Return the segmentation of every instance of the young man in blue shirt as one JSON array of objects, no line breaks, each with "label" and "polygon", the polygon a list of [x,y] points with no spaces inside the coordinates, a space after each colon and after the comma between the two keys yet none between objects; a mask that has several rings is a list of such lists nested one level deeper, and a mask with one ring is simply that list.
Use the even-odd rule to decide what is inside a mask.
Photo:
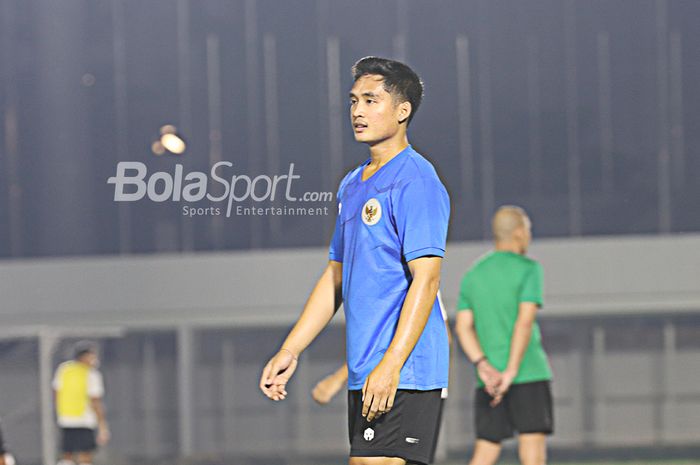
[{"label": "young man in blue shirt", "polygon": [[403,63],[375,57],[360,59],[353,67],[354,84],[350,92],[350,116],[355,139],[370,146],[370,158],[344,177],[338,191],[338,216],[329,254],[329,262],[311,294],[299,319],[277,353],[264,368],[259,387],[272,400],[283,400],[286,396],[286,384],[296,369],[299,356],[329,322],[343,302],[347,321],[348,403],[351,465],[403,465],[407,463],[428,463],[438,430],[441,390],[447,387],[449,355],[447,334],[437,299],[449,217],[449,197],[432,165],[409,145],[406,129],[421,102],[424,87],[416,73]]}]

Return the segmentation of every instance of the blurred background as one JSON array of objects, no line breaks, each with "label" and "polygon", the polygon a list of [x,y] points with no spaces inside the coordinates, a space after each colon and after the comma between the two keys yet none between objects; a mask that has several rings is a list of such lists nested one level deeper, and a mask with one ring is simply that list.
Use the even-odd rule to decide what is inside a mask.
[{"label": "blurred background", "polygon": [[[362,56],[377,55],[407,61],[425,81],[425,99],[409,130],[412,145],[433,161],[451,196],[452,212],[442,292],[452,318],[460,277],[472,261],[489,249],[489,219],[497,206],[508,203],[523,206],[533,219],[535,240],[531,254],[545,265],[546,305],[540,316],[544,343],[553,363],[556,433],[551,440],[553,462],[623,460],[700,463],[700,175],[700,2],[693,0],[479,0],[453,1],[225,0],[0,0],[0,414],[9,446],[22,464],[53,465],[57,446],[49,381],[57,364],[69,357],[72,342],[88,337],[100,342],[112,439],[95,464],[283,464],[344,463],[348,448],[344,394],[325,407],[313,404],[310,388],[344,361],[344,328],[341,314],[304,356],[285,403],[268,402],[257,389],[259,373],[297,316],[325,260],[336,213],[335,201],[322,196],[303,204],[323,212],[312,215],[238,215],[236,207],[299,207],[283,198],[236,202],[229,217],[226,202],[171,200],[114,201],[118,162],[142,162],[148,174],[205,172],[223,160],[222,177],[285,175],[294,164],[294,194],[334,192],[344,173],[367,158],[367,147],[355,144],[346,114],[351,65]],[[439,464],[465,463],[473,441],[471,398],[475,380],[467,361],[455,344],[450,389],[439,448]],[[162,134],[175,134],[185,145],[169,151]],[[154,191],[168,190],[168,176],[156,175]],[[223,194],[222,184],[209,186],[215,196]],[[511,450],[503,462],[516,460]]]}]

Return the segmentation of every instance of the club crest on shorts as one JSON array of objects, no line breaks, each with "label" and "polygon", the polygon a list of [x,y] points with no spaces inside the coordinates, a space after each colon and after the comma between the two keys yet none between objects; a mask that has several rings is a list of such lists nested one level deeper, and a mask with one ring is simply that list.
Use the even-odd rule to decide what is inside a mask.
[{"label": "club crest on shorts", "polygon": [[364,439],[367,441],[372,441],[374,437],[374,430],[371,428],[367,428],[364,432]]},{"label": "club crest on shorts", "polygon": [[362,220],[365,224],[370,226],[376,224],[380,219],[382,215],[381,205],[376,198],[370,198],[364,205],[361,212]]}]

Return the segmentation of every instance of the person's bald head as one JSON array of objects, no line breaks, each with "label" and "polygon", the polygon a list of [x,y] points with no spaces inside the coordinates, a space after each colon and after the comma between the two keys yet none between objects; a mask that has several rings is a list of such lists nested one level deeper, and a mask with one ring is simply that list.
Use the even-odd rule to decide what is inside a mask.
[{"label": "person's bald head", "polygon": [[503,245],[515,248],[517,253],[525,253],[530,242],[531,237],[530,232],[531,225],[529,217],[523,209],[517,206],[507,205],[499,208],[493,217],[492,226],[493,234],[497,245]]}]

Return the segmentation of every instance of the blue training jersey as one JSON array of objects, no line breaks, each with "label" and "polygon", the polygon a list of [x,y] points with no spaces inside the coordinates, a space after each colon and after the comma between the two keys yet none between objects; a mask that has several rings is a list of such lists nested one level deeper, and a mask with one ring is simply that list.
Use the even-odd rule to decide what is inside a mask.
[{"label": "blue training jersey", "polygon": [[[418,153],[409,145],[364,182],[361,178],[363,169],[369,160],[346,175],[340,185],[338,193],[338,215],[329,254],[330,260],[343,262],[342,292],[347,324],[347,357],[349,376],[348,389],[361,389],[367,377],[380,361],[392,341],[412,278],[407,263],[416,258],[427,256],[444,256],[450,208],[448,195],[432,164]],[[449,350],[446,330],[437,297],[423,333],[401,370],[399,389],[429,390],[448,387]]]}]

